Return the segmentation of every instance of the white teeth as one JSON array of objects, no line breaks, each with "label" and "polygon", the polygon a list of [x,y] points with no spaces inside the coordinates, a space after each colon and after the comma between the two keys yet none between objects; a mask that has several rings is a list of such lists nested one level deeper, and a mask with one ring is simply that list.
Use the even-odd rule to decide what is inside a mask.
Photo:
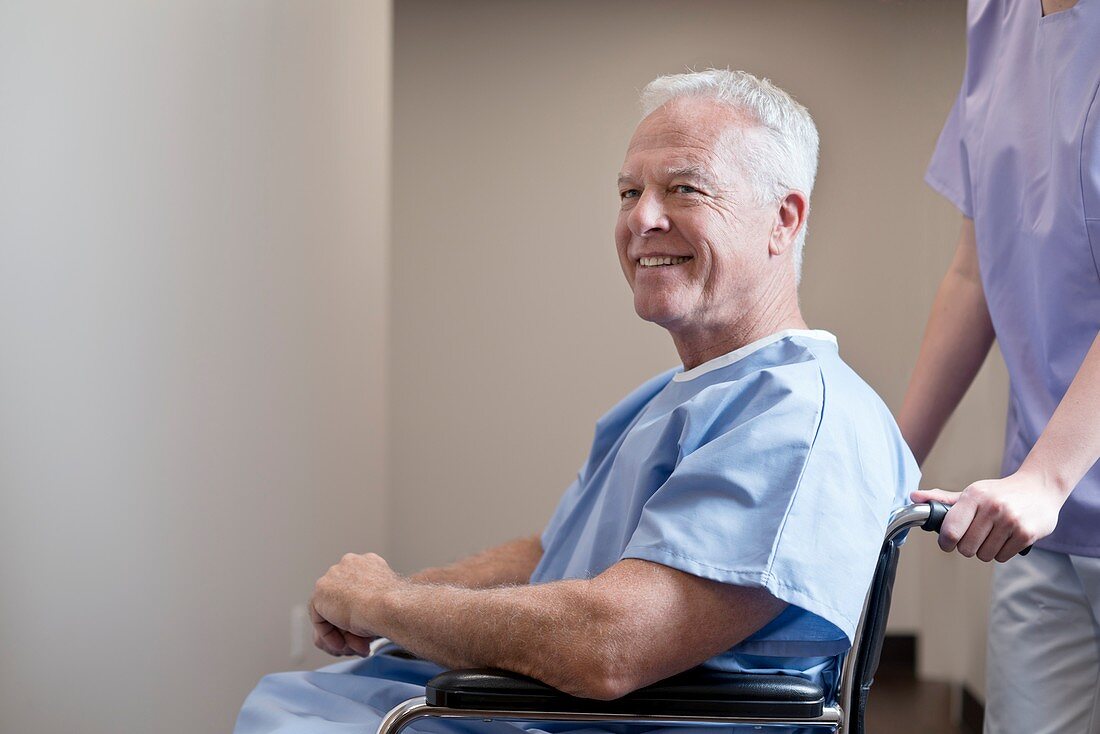
[{"label": "white teeth", "polygon": [[670,265],[677,265],[688,261],[692,258],[684,255],[679,257],[643,257],[639,259],[639,264],[643,267],[652,267]]}]

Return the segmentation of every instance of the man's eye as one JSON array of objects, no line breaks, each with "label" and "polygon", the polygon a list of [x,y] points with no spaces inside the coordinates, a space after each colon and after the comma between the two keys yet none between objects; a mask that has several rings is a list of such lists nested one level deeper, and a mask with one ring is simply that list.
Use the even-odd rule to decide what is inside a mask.
[{"label": "man's eye", "polygon": [[676,193],[685,194],[699,193],[699,190],[692,186],[688,185],[677,185],[672,188]]},{"label": "man's eye", "polygon": [[622,200],[638,198],[640,194],[639,190],[635,189],[628,189],[620,191],[620,196]]}]

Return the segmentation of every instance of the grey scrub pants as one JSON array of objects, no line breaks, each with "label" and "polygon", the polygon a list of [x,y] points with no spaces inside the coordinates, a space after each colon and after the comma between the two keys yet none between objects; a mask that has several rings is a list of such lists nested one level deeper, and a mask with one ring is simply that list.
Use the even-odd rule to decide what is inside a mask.
[{"label": "grey scrub pants", "polygon": [[1100,558],[1067,555],[1035,548],[1028,556],[1015,558],[995,567],[988,636],[985,734],[1100,734]]}]

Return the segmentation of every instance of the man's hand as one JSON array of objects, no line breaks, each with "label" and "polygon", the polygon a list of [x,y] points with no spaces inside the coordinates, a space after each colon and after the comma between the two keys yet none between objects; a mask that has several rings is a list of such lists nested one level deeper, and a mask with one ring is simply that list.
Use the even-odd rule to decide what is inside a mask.
[{"label": "man's hand", "polygon": [[381,602],[384,594],[404,582],[379,555],[370,553],[362,555],[347,554],[317,581],[310,603],[310,612],[314,627],[314,642],[321,649],[334,655],[368,655],[370,642],[377,636],[373,628],[382,615]]},{"label": "man's hand", "polygon": [[337,656],[343,656],[358,655],[366,658],[370,652],[370,645],[375,637],[362,637],[340,629],[336,627],[322,617],[310,603],[310,614],[314,629],[314,645],[326,653]]},{"label": "man's hand", "polygon": [[951,492],[940,489],[920,490],[911,493],[913,502],[939,501],[953,506],[944,521],[939,534],[939,547],[948,552],[956,550],[965,557],[977,557],[983,561],[1005,562],[1030,545],[1054,531],[1066,494],[1036,476],[1020,471],[1002,479],[975,482],[961,492]]}]

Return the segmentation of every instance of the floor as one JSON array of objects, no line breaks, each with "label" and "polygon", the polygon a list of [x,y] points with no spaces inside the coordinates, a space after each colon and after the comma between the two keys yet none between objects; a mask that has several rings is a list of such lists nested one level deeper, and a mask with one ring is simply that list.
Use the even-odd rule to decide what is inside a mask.
[{"label": "floor", "polygon": [[899,676],[878,676],[872,688],[868,705],[866,722],[868,734],[971,734],[952,724],[950,686],[945,683],[922,681],[903,675]]}]

